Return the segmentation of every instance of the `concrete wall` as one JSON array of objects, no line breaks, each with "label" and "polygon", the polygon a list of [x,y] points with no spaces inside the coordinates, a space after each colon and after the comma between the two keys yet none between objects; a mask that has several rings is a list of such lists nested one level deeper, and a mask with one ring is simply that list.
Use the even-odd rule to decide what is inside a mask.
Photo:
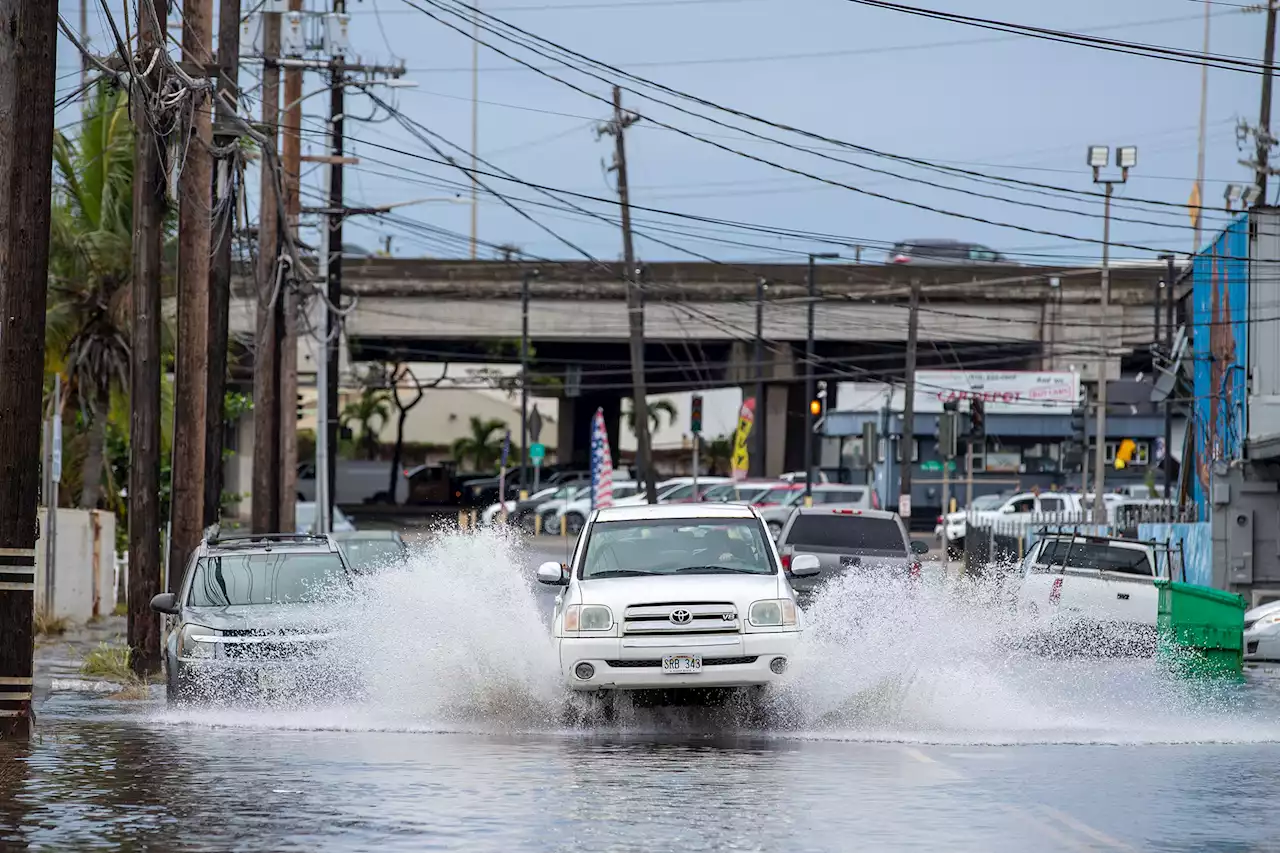
[{"label": "concrete wall", "polygon": [[[115,515],[109,512],[61,508],[57,510],[56,551],[54,561],[53,613],[57,617],[65,617],[73,622],[82,623],[96,616],[110,615],[115,605]],[[46,509],[39,510],[40,537],[37,543],[36,584],[36,607],[45,608],[47,535]]]}]

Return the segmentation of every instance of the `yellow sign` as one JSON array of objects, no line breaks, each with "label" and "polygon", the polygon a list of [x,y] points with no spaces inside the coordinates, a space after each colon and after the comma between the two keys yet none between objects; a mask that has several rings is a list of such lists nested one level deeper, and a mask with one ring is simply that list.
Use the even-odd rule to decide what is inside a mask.
[{"label": "yellow sign", "polygon": [[1202,204],[1201,190],[1198,182],[1193,185],[1188,204],[1190,218],[1193,227],[1199,227],[1201,212],[1200,208]]},{"label": "yellow sign", "polygon": [[735,480],[745,479],[749,472],[749,439],[754,421],[755,398],[747,398],[743,403],[740,410],[738,424],[735,434],[732,461],[732,475]]},{"label": "yellow sign", "polygon": [[1131,460],[1136,450],[1136,443],[1131,439],[1123,439],[1117,449],[1115,464],[1116,469],[1124,469]]}]

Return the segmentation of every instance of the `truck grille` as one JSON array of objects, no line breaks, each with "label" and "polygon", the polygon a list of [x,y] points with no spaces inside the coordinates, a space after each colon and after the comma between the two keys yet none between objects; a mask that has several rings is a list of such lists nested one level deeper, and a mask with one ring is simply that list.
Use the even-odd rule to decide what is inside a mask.
[{"label": "truck grille", "polygon": [[[645,659],[643,660],[608,660],[604,661],[606,665],[612,668],[659,668],[663,662],[659,659]],[[703,658],[702,662],[704,666],[735,665],[745,665],[755,663],[759,656],[743,656],[739,657]]]},{"label": "truck grille", "polygon": [[660,603],[636,605],[627,608],[624,614],[623,629],[624,634],[637,635],[658,635],[675,634],[688,635],[736,633],[740,631],[740,622],[736,607],[732,603],[714,602],[692,602],[688,603]]},{"label": "truck grille", "polygon": [[224,657],[232,659],[283,660],[315,657],[328,638],[313,632],[273,632],[257,630],[224,630],[219,640]]}]

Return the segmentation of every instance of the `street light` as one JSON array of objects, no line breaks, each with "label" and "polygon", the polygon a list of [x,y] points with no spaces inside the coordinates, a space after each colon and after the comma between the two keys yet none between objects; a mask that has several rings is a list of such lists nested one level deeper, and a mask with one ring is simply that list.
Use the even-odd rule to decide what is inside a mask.
[{"label": "street light", "polygon": [[[1101,171],[1106,166],[1108,146],[1089,146],[1087,162],[1092,169],[1095,184],[1105,184],[1105,189],[1100,308],[1101,313],[1098,382],[1096,401],[1097,414],[1095,444],[1094,491],[1094,510],[1096,521],[1106,522],[1106,511],[1103,499],[1104,488],[1107,403],[1107,373],[1108,361],[1106,349],[1107,338],[1105,330],[1109,308],[1110,236],[1111,202],[1115,184],[1127,182],[1129,170],[1137,164],[1137,146],[1121,146],[1116,149],[1115,165],[1121,172],[1119,177],[1104,178]],[[1087,452],[1085,464],[1087,469]]]},{"label": "street light", "polygon": [[1250,185],[1228,184],[1224,192],[1225,208],[1228,212],[1232,212],[1236,201],[1243,202],[1241,210],[1246,210],[1255,205],[1259,200],[1261,193],[1260,187],[1256,184]]},{"label": "street light", "polygon": [[[814,337],[815,307],[817,295],[816,286],[816,261],[820,259],[838,259],[842,256],[838,253],[808,253],[808,297],[806,359],[806,400],[810,401],[814,399],[815,382],[814,367]],[[811,405],[807,405],[805,414],[804,453],[806,480],[804,502],[805,507],[812,507],[812,485],[814,477],[813,441],[814,413]]]}]

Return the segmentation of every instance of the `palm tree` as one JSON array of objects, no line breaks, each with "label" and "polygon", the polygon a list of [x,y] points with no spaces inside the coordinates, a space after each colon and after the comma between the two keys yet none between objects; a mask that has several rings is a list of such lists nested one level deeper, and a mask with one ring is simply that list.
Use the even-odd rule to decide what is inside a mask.
[{"label": "palm tree", "polygon": [[477,416],[470,416],[471,435],[462,437],[456,440],[451,447],[451,453],[455,461],[462,464],[469,460],[473,462],[475,471],[482,471],[495,467],[500,458],[504,432],[508,425],[500,419],[491,419],[483,420]]},{"label": "palm tree", "polygon": [[[674,424],[678,414],[675,406],[670,400],[664,399],[648,400],[647,404],[648,416],[651,432],[655,432],[661,427],[662,415],[666,415],[668,425]],[[633,403],[631,408],[625,413],[626,422],[634,435],[636,428],[636,417]]]},{"label": "palm tree", "polygon": [[376,458],[379,445],[379,433],[382,427],[389,423],[391,416],[391,406],[389,393],[386,389],[366,386],[358,398],[345,406],[340,415],[340,425],[347,429],[352,422],[359,424],[360,432],[357,444],[366,459],[372,460]]},{"label": "palm tree", "polygon": [[64,375],[85,416],[86,444],[81,472],[79,506],[96,509],[100,501],[104,467],[104,449],[113,388],[127,389],[129,369],[129,324],[132,266],[132,215],[133,133],[125,93],[102,86],[98,89],[74,140],[57,131],[54,146],[54,179],[50,250],[49,293],[46,333],[47,369]]},{"label": "palm tree", "polygon": [[734,439],[733,434],[727,434],[711,439],[705,446],[705,455],[709,475],[714,476],[718,475],[723,476],[731,473]]}]

